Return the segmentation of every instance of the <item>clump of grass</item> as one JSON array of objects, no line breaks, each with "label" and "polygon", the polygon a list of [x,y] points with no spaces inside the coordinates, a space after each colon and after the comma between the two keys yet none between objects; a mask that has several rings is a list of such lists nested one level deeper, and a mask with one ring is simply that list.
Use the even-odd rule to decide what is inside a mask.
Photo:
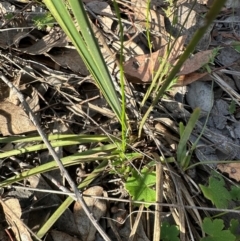
[{"label": "clump of grass", "polygon": [[[100,146],[81,153],[75,153],[74,155],[65,157],[61,160],[64,166],[74,165],[78,162],[90,162],[97,159],[100,163],[90,175],[80,184],[78,188],[83,188],[88,186],[94,178],[102,172],[107,165],[110,159],[118,171],[122,173],[126,181],[125,186],[136,200],[147,200],[149,192],[151,200],[153,202],[155,194],[153,185],[156,181],[156,176],[151,166],[145,167],[139,172],[129,167],[126,172],[123,171],[125,163],[130,162],[135,159],[143,158],[143,154],[136,152],[129,148],[129,144],[135,145],[134,142],[127,141],[131,139],[130,130],[129,117],[126,115],[127,111],[126,99],[124,95],[124,87],[122,62],[120,59],[121,75],[120,79],[122,96],[120,99],[114,87],[112,79],[95,38],[83,5],[81,1],[70,0],[66,2],[61,0],[43,0],[44,3],[50,11],[53,16],[71,40],[82,58],[104,97],[114,112],[121,126],[122,134],[120,140],[116,138],[108,138],[108,136],[59,136],[55,139],[54,135],[49,138],[53,147],[83,143],[84,141],[94,143],[98,142],[105,143]],[[213,6],[205,17],[205,24],[198,30],[175,66],[168,72],[170,67],[167,62],[168,52],[163,60],[161,65],[157,72],[153,74],[153,80],[146,95],[143,100],[142,105],[154,91],[155,95],[151,105],[144,115],[139,125],[133,128],[139,128],[139,137],[141,137],[141,131],[150,113],[168,88],[170,87],[184,62],[194,50],[198,42],[204,34],[208,27],[216,17],[225,1],[219,0],[214,2]],[[180,124],[180,140],[177,151],[177,161],[184,170],[189,166],[190,155],[188,155],[187,142],[190,135],[199,116],[200,110],[195,110],[186,127]],[[4,187],[29,176],[46,172],[58,167],[53,161],[48,163],[24,172],[1,182],[0,187]],[[74,200],[69,196],[38,232],[37,237],[42,238],[65,210]],[[38,144],[30,147],[0,154],[1,158],[28,152],[42,150],[47,147],[42,144]],[[39,137],[34,139],[27,138],[13,139],[15,138],[7,139],[3,138],[1,142],[32,141],[39,141]],[[46,17],[45,25],[52,24],[52,18]],[[151,44],[148,30],[147,29],[148,42],[151,50]],[[118,12],[117,4],[114,1],[116,12]],[[162,158],[162,162],[166,165],[166,159]],[[119,23],[120,21],[120,15],[118,14]],[[35,23],[40,27],[39,22]],[[121,50],[121,59],[122,57],[122,45]],[[173,229],[179,234],[176,228]],[[171,45],[168,51],[171,51]],[[140,186],[138,191],[137,186]],[[40,22],[44,21],[38,19]],[[123,35],[121,29],[121,36]],[[76,20],[77,26],[75,24]]]}]

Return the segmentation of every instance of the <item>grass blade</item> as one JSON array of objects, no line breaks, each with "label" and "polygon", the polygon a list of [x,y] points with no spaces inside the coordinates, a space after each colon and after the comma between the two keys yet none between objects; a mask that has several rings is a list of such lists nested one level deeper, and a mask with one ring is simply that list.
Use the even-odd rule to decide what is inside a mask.
[{"label": "grass blade", "polygon": [[92,75],[107,101],[115,113],[121,123],[121,107],[120,102],[118,99],[117,94],[113,85],[112,80],[105,62],[103,58],[87,17],[82,1],[69,0],[69,3],[76,19],[81,32],[81,36],[71,17],[70,13],[65,5],[62,0],[44,0],[44,2],[55,18],[64,31],[68,36],[71,40],[74,45],[81,56],[88,69]]}]

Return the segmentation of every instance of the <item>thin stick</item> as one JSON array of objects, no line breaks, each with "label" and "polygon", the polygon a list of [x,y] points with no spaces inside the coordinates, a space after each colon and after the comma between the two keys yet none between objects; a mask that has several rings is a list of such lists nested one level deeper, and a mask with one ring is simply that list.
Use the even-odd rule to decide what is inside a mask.
[{"label": "thin stick", "polygon": [[82,194],[77,188],[75,184],[72,180],[70,176],[64,167],[60,159],[52,147],[45,134],[41,128],[40,125],[34,115],[34,114],[28,104],[25,100],[24,97],[20,91],[4,76],[2,72],[0,72],[0,77],[3,81],[5,83],[12,89],[16,92],[18,97],[20,101],[23,105],[26,113],[29,115],[30,119],[36,127],[39,134],[42,138],[43,142],[44,142],[53,158],[56,162],[57,163],[62,174],[67,180],[74,193],[76,197],[78,202],[81,204],[83,209],[90,220],[95,227],[104,239],[105,240],[110,241],[109,237],[107,236],[102,228],[98,223],[98,222],[90,212],[88,208],[83,199]]},{"label": "thin stick", "polygon": [[[206,211],[218,212],[235,213],[240,214],[240,210],[236,208],[234,209],[221,209],[217,208],[205,207],[186,205],[175,204],[163,203],[152,202],[138,201],[131,200],[119,198],[115,198],[99,196],[95,195],[89,195],[83,194],[84,197],[89,197],[97,199],[110,201],[115,202],[120,202],[136,204],[140,204],[165,207],[170,207],[174,208],[181,207],[187,209],[205,210]],[[18,189],[29,190],[39,192],[54,193],[64,195],[72,196],[73,199],[74,197],[74,193],[65,193],[60,191],[41,189],[33,188],[11,185],[7,187],[9,188],[13,188]],[[146,211],[148,212],[155,213],[151,211],[150,211]]]},{"label": "thin stick", "polygon": [[[163,169],[159,156],[158,157],[157,153],[152,153],[153,157],[154,155],[157,162],[156,163],[156,203],[161,203],[163,200]],[[154,230],[153,241],[157,241],[160,240],[161,232],[161,216],[162,208],[160,204],[159,204],[155,206],[155,211],[154,226]]]}]

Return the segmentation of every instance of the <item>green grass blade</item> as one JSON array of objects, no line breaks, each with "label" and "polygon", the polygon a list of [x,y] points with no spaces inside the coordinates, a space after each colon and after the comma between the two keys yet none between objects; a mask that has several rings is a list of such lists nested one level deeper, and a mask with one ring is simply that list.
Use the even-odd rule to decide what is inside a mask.
[{"label": "green grass blade", "polygon": [[44,2],[62,28],[71,40],[74,45],[81,56],[90,72],[93,76],[97,84],[102,92],[108,103],[111,107],[115,113],[121,123],[121,107],[120,102],[118,99],[116,91],[113,85],[111,77],[107,68],[92,30],[83,6],[82,1],[68,0],[80,28],[81,34],[80,34],[75,26],[73,21],[67,8],[62,0],[44,0]]},{"label": "green grass blade", "polygon": [[[92,143],[101,141],[109,141],[109,138],[104,136],[93,136],[88,135],[84,136],[74,135],[65,135],[67,136],[62,135],[61,138],[63,139],[56,139],[54,138],[59,138],[59,135],[55,135],[51,137],[50,138],[52,147],[68,146],[86,143]],[[21,148],[1,153],[0,154],[0,158],[4,158],[12,156],[20,155],[25,153],[47,149],[46,145],[42,143],[36,145],[28,146]],[[35,141],[36,140],[41,141],[41,137],[38,137],[26,138],[21,141],[21,138],[18,137],[18,139],[11,138],[13,142],[23,142]]]},{"label": "green grass blade", "polygon": [[[71,134],[50,134],[52,135],[48,135],[47,137],[49,141],[58,140],[64,140],[75,141],[79,140],[82,143],[103,142],[109,142],[111,141],[109,137],[102,135],[87,135],[79,134],[81,135]],[[20,143],[33,142],[42,141],[42,138],[39,136],[26,137],[22,136],[14,136],[10,137],[0,137],[0,143]],[[114,137],[111,137],[111,139],[115,140]]]},{"label": "green grass blade", "polygon": [[[73,155],[65,157],[61,159],[62,162],[65,167],[69,166],[74,165],[81,162],[88,162],[98,160],[103,160],[112,158],[117,156],[119,155],[111,155],[112,151],[116,150],[116,145],[114,144],[110,144],[108,145],[99,147],[80,153],[76,153]],[[59,168],[55,161],[52,161],[47,163],[23,172],[7,179],[3,181],[0,183],[0,187],[3,187],[22,180],[30,176],[38,174],[47,172]]]},{"label": "green grass blade", "polygon": [[196,108],[192,114],[186,126],[183,131],[183,133],[181,129],[182,134],[180,137],[180,139],[177,150],[177,160],[181,165],[183,167],[185,163],[183,163],[184,158],[185,160],[186,152],[186,147],[187,143],[195,125],[198,120],[201,111],[200,108]]}]

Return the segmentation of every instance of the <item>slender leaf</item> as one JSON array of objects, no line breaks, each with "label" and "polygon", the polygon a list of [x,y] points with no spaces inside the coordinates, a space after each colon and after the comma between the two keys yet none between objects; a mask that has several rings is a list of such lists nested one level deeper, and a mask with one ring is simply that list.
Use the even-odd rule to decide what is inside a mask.
[{"label": "slender leaf", "polygon": [[[97,84],[102,92],[108,103],[111,107],[120,121],[121,121],[121,106],[119,101],[108,70],[103,58],[91,27],[86,14],[82,1],[70,0],[69,1],[70,6],[78,23],[81,33],[79,33],[77,28],[74,24],[74,22],[67,7],[62,0],[44,0],[44,2],[55,18],[64,31],[69,37],[79,53],[90,72],[93,76]],[[125,125],[127,123],[121,123]]]},{"label": "slender leaf", "polygon": [[186,146],[190,136],[197,121],[200,115],[200,108],[196,108],[192,114],[182,134],[180,138],[180,141],[177,150],[177,159],[181,166],[184,166],[183,159],[183,155],[187,154],[186,153]]}]

